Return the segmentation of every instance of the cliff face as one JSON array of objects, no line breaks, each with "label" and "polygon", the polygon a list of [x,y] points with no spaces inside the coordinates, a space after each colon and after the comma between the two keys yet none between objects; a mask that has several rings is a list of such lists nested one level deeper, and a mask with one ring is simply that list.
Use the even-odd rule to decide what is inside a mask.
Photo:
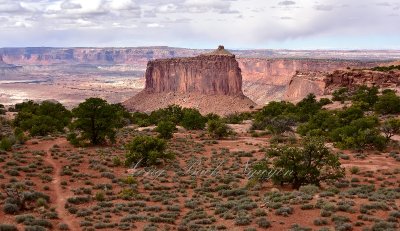
[{"label": "cliff face", "polygon": [[242,84],[241,71],[234,56],[212,55],[203,55],[192,58],[169,59],[150,61],[147,66],[146,75],[145,73],[146,83],[145,91],[149,93],[166,93],[170,92],[183,93],[198,93],[208,95],[243,95],[242,90]]},{"label": "cliff face", "polygon": [[160,47],[126,48],[56,48],[34,47],[32,48],[0,48],[0,54],[6,62],[18,65],[42,65],[65,64],[71,65],[76,64],[106,65],[125,64],[144,67],[149,60],[156,59],[176,57],[186,57],[195,54],[200,54],[203,50],[198,50],[178,48]]},{"label": "cliff face", "polygon": [[221,46],[214,52],[190,58],[168,59],[150,61],[147,66],[146,75],[145,73],[146,81],[145,89],[140,93],[124,103],[127,108],[133,110],[149,112],[173,104],[177,104],[186,107],[195,107],[205,114],[211,112],[223,115],[232,113],[238,111],[245,111],[256,105],[252,101],[245,97],[242,91],[242,80],[241,71],[235,57]]},{"label": "cliff face", "polygon": [[396,88],[400,86],[400,71],[395,71],[383,72],[367,70],[337,70],[333,72],[328,74],[327,74],[324,80],[326,86],[325,90],[325,94],[331,94],[334,90],[342,87],[346,87],[351,89],[362,85],[373,86],[377,86],[381,88]]},{"label": "cliff face", "polygon": [[311,93],[317,96],[322,96],[324,93],[326,84],[324,80],[324,73],[320,72],[309,72],[303,73],[298,71],[292,78],[287,87],[285,94],[283,98],[286,101],[297,102],[304,98]]},{"label": "cliff face", "polygon": [[[347,67],[358,68],[367,68],[377,66],[379,62],[348,61],[300,59],[239,59],[239,65],[243,74],[243,88],[244,94],[258,104],[264,104],[273,100],[285,100],[296,101],[307,95],[307,92],[313,89],[312,92],[315,93],[321,91],[316,89],[321,87],[321,82],[318,82],[315,86],[313,82],[315,78],[314,74],[333,71],[339,69],[346,69]],[[297,73],[303,73],[300,75]]]},{"label": "cliff face", "polygon": [[5,62],[4,61],[1,55],[0,56],[0,76],[4,76],[8,74],[16,72],[17,70],[21,68],[21,67],[16,66],[14,65],[8,64]]}]

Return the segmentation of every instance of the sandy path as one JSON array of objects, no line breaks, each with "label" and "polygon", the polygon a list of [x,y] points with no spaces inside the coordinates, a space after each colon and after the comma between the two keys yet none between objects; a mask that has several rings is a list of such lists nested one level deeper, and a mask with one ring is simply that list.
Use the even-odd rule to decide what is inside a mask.
[{"label": "sandy path", "polygon": [[61,179],[60,175],[62,166],[53,159],[51,155],[50,149],[55,145],[62,145],[68,142],[64,139],[55,139],[57,140],[41,142],[37,145],[35,145],[34,149],[46,151],[46,155],[44,161],[53,167],[53,173],[52,177],[53,179],[50,186],[55,195],[55,199],[53,203],[55,205],[56,211],[59,217],[63,223],[67,224],[70,230],[74,231],[81,230],[79,224],[78,225],[75,218],[69,214],[69,213],[64,207],[66,199],[68,196],[68,192],[62,188],[60,183]]}]

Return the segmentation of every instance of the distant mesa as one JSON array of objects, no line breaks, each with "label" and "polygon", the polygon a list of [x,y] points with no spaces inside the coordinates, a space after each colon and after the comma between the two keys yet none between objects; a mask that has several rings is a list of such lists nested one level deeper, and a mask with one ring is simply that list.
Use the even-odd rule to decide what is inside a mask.
[{"label": "distant mesa", "polygon": [[0,55],[0,76],[2,76],[11,71],[14,71],[20,68],[20,67],[10,64],[8,64],[5,62],[4,61],[2,55]]},{"label": "distant mesa", "polygon": [[176,104],[185,107],[192,107],[197,108],[202,114],[213,113],[224,115],[236,112],[246,111],[255,106],[255,103],[245,96],[242,91],[242,79],[241,70],[233,54],[226,50],[220,45],[217,50],[194,57],[184,58],[159,59],[148,62],[145,76],[146,80],[145,89],[137,95],[123,103],[129,109],[135,111],[149,112],[172,104]]}]

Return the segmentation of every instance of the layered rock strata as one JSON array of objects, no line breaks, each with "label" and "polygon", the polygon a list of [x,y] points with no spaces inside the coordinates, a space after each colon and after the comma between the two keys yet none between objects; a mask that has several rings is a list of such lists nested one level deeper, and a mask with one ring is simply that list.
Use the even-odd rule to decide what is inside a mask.
[{"label": "layered rock strata", "polygon": [[234,55],[230,53],[221,46],[216,51],[189,58],[182,58],[164,59],[149,61],[147,67],[145,76],[146,80],[145,89],[140,93],[124,103],[129,109],[133,110],[149,112],[173,104],[177,104],[186,107],[194,107],[199,109],[203,114],[213,112],[221,115],[236,112],[248,110],[256,105],[242,93],[242,80],[241,71]]}]

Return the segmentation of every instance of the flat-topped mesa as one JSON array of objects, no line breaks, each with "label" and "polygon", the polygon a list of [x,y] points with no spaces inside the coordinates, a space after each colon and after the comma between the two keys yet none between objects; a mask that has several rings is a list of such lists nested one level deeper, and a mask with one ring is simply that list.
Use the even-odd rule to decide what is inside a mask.
[{"label": "flat-topped mesa", "polygon": [[234,55],[225,50],[223,46],[219,46],[219,48],[213,52],[199,55],[195,57],[185,58],[160,59],[148,62],[145,76],[146,80],[145,89],[141,92],[123,103],[129,110],[138,111],[149,112],[175,104],[185,107],[193,107],[198,109],[202,114],[213,113],[221,115],[225,115],[237,112],[247,111],[255,106],[255,103],[245,96],[242,91],[242,78],[241,71]]},{"label": "flat-topped mesa", "polygon": [[196,57],[184,58],[160,59],[148,62],[146,73],[146,84],[145,91],[149,93],[164,93],[168,92],[185,93],[197,93],[209,95],[243,95],[242,88],[242,81],[241,70],[233,54],[225,50],[223,46],[219,46],[219,48],[213,52],[200,55]]}]

